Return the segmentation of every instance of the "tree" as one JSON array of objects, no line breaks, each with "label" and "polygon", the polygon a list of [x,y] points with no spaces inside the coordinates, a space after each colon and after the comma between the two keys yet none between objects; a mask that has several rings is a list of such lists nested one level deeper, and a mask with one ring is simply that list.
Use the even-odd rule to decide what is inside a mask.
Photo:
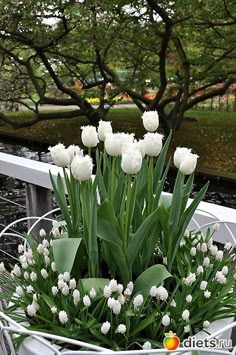
[{"label": "tree", "polygon": [[[34,117],[28,120],[17,122],[16,126],[27,126],[44,119],[67,118],[84,115],[94,124],[103,119],[115,102],[115,95],[123,93],[128,94],[140,110],[158,110],[162,127],[166,133],[172,128],[179,129],[185,112],[200,102],[215,96],[223,95],[231,84],[236,82],[236,68],[234,62],[236,51],[236,3],[232,0],[225,1],[219,0],[177,0],[173,2],[150,0],[106,0],[102,1],[94,0],[49,0],[20,0],[6,0],[1,4],[0,15],[0,53],[11,65],[11,70],[23,72],[25,83],[16,101],[26,105],[25,96],[33,102]],[[50,104],[67,106],[76,105],[79,109],[68,112],[52,113],[40,113],[40,104]],[[85,92],[96,88],[101,103],[95,108],[87,102]],[[145,95],[145,80],[149,78],[157,89],[153,100]],[[112,83],[113,88],[108,94],[106,88],[108,83]],[[125,77],[121,77],[120,72],[121,67],[126,73]],[[7,115],[1,114],[2,119],[9,122]],[[71,84],[80,82],[80,87]]]}]

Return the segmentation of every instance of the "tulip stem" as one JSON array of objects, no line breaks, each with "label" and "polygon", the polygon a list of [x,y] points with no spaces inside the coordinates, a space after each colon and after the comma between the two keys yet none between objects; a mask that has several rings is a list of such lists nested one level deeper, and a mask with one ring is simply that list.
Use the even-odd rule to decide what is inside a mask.
[{"label": "tulip stem", "polygon": [[91,158],[91,148],[89,146],[88,150],[88,154]]},{"label": "tulip stem", "polygon": [[129,212],[130,206],[131,188],[131,175],[127,175],[127,188],[126,203],[125,220],[125,250],[126,250],[128,246],[129,232]]},{"label": "tulip stem", "polygon": [[150,215],[152,211],[153,205],[153,157],[150,156],[149,159],[148,177],[147,187],[148,191],[147,198],[147,215]]},{"label": "tulip stem", "polygon": [[111,198],[111,202],[113,202],[115,193],[115,177],[116,169],[115,171],[116,161],[116,157],[113,157],[112,160],[112,166],[111,181],[111,187],[110,191],[111,195],[110,193]]}]

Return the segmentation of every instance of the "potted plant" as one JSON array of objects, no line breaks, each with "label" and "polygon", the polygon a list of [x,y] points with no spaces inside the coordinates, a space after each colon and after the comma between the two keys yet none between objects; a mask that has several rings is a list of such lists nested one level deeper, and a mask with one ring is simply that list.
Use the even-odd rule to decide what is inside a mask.
[{"label": "potted plant", "polygon": [[[205,231],[188,231],[187,227],[195,211],[207,190],[208,183],[201,189],[190,204],[188,203],[193,183],[198,156],[186,148],[177,148],[174,155],[174,163],[178,170],[172,197],[167,201],[162,195],[171,160],[165,163],[171,136],[162,144],[163,136],[155,132],[158,127],[158,114],[151,111],[143,114],[144,127],[149,131],[141,141],[135,141],[133,134],[113,133],[110,122],[100,122],[97,132],[95,127],[87,126],[82,128],[82,141],[90,153],[86,156],[78,146],[71,146],[66,149],[62,144],[49,148],[55,165],[63,167],[64,174],[55,180],[51,177],[52,185],[61,213],[49,236],[41,229],[42,242],[38,245],[33,238],[28,237],[29,247],[19,245],[19,263],[14,266],[11,272],[12,278],[8,292],[1,295],[11,303],[5,313],[18,322],[27,322],[29,329],[50,333],[79,340],[112,350],[124,350],[162,348],[165,334],[176,334],[180,340],[193,335],[204,329],[206,333],[213,322],[234,317],[236,312],[236,302],[233,290],[236,280],[233,249],[229,241],[221,251],[213,242],[213,235],[218,225]],[[104,151],[95,150],[95,172],[90,150],[98,145],[99,140],[104,143]],[[168,350],[168,336],[164,343]],[[70,344],[59,344],[70,349]],[[22,341],[20,336],[16,341]]]}]

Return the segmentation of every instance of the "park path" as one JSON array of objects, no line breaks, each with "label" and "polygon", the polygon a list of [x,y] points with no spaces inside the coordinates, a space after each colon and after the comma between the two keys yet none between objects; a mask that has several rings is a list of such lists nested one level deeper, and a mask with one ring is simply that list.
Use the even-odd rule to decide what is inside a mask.
[{"label": "park path", "polygon": [[[78,106],[73,105],[71,106],[66,106],[48,105],[40,105],[40,110],[45,111],[49,111],[53,110],[57,111],[64,110],[73,110],[78,109]],[[114,109],[127,108],[133,108],[137,107],[136,105],[131,103],[126,103],[128,104],[118,104],[113,107]],[[22,111],[29,110],[24,105],[20,105],[20,111]],[[94,109],[95,108],[99,107],[97,105],[93,105]]]}]

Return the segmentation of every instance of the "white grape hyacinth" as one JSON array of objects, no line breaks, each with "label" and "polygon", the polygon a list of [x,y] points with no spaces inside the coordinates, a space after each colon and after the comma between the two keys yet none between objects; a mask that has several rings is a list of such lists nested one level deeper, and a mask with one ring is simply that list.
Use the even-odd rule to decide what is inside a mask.
[{"label": "white grape hyacinth", "polygon": [[190,314],[189,310],[184,310],[182,313],[182,318],[184,321],[188,321],[190,316]]},{"label": "white grape hyacinth", "polygon": [[125,334],[126,332],[126,325],[122,324],[119,324],[117,328],[116,333]]},{"label": "white grape hyacinth", "polygon": [[171,321],[169,316],[168,315],[164,315],[162,318],[162,325],[166,327],[167,326],[170,324],[170,320]]},{"label": "white grape hyacinth", "polygon": [[138,294],[133,300],[133,305],[135,310],[138,310],[142,305],[144,301],[144,299],[142,295],[140,294]]},{"label": "white grape hyacinth", "polygon": [[87,295],[86,294],[83,298],[83,303],[85,307],[89,307],[91,305],[91,301],[89,296]]},{"label": "white grape hyacinth", "polygon": [[101,333],[105,335],[109,332],[111,326],[110,322],[107,321],[103,323],[101,327]]},{"label": "white grape hyacinth", "polygon": [[60,323],[62,324],[66,324],[68,321],[68,317],[67,313],[63,310],[64,311],[60,311],[58,315]]}]

